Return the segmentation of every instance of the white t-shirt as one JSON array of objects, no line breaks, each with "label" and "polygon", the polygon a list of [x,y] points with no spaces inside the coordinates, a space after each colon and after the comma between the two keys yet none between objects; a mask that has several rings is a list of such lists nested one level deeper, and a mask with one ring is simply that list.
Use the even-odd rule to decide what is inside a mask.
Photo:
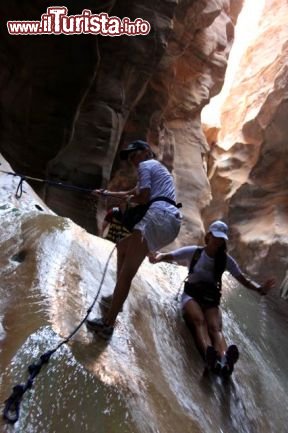
[{"label": "white t-shirt", "polygon": [[[157,197],[162,196],[169,198],[174,201],[176,200],[175,188],[173,178],[171,174],[166,167],[156,160],[152,159],[146,161],[142,161],[138,166],[138,187],[140,191],[143,189],[150,188],[150,200]],[[179,214],[179,209],[172,205],[164,201],[158,201],[151,204],[150,209],[157,208],[165,209],[170,212]]]},{"label": "white t-shirt", "polygon": [[[202,281],[210,282],[214,282],[214,259],[208,256],[204,249],[203,249],[199,258],[195,265],[192,273],[188,276],[188,280],[190,283],[194,283]],[[198,246],[188,246],[177,249],[171,252],[174,260],[179,264],[186,265],[189,269],[191,262],[193,256]],[[242,274],[239,266],[235,260],[227,253],[226,269],[232,276],[236,278]]]}]

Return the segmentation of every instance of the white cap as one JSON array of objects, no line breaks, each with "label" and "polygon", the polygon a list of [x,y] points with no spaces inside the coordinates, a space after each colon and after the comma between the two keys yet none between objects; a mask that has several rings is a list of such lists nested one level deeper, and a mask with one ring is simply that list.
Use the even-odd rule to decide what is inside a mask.
[{"label": "white cap", "polygon": [[209,226],[208,232],[212,233],[213,236],[218,238],[222,238],[226,240],[228,240],[228,226],[222,221],[218,220],[214,222]]}]

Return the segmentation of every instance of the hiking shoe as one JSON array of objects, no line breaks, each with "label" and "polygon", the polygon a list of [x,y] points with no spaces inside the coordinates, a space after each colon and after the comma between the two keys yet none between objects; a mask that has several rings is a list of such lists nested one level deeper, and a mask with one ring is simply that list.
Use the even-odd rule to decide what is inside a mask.
[{"label": "hiking shoe", "polygon": [[213,369],[212,367],[212,372],[219,375],[222,371],[222,364],[220,358],[219,359],[217,355],[217,359],[215,363]]},{"label": "hiking shoe", "polygon": [[225,356],[225,363],[222,369],[222,375],[223,373],[226,377],[227,376],[231,375],[234,369],[234,364],[238,361],[239,357],[239,351],[236,345],[230,345],[227,349]]},{"label": "hiking shoe", "polygon": [[86,321],[86,325],[88,329],[94,332],[102,338],[106,340],[108,340],[112,335],[114,330],[114,326],[107,325],[104,323],[103,318],[96,318],[92,320],[87,319]]}]

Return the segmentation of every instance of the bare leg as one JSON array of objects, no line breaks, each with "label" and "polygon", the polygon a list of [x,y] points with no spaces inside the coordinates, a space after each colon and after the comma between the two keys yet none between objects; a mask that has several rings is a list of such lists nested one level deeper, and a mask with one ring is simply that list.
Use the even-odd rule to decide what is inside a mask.
[{"label": "bare leg", "polygon": [[196,345],[201,355],[205,358],[206,350],[209,345],[211,345],[211,341],[209,336],[204,314],[199,304],[195,300],[191,299],[184,305],[183,312],[185,316],[186,321],[193,326],[193,332]]},{"label": "bare leg", "polygon": [[221,356],[221,357],[225,354],[227,347],[226,341],[222,332],[222,313],[220,307],[207,308],[204,313],[208,328],[208,332],[211,339],[213,345],[216,350]]},{"label": "bare leg", "polygon": [[[117,247],[117,268],[116,281],[118,281],[122,266],[123,266],[129,245],[130,239],[132,235],[131,233],[130,235],[124,238],[118,242]],[[104,307],[102,303],[101,308],[102,314],[106,317],[110,307],[111,307],[113,297],[113,293],[107,296],[102,296],[101,301],[104,301]],[[122,311],[122,307],[121,310],[119,311]]]},{"label": "bare leg", "polygon": [[132,232],[132,234],[122,239],[117,245],[117,279],[118,279],[122,265],[123,265],[130,240],[130,239],[133,234]]},{"label": "bare leg", "polygon": [[[111,306],[105,317],[105,322],[109,325],[114,325],[116,318],[124,303],[128,295],[132,280],[148,252],[146,240],[142,238],[142,234],[138,231],[134,231],[129,237],[124,239],[120,250],[119,248],[119,257],[121,261],[118,271],[117,282],[115,287]],[[127,242],[123,242],[127,240]]]},{"label": "bare leg", "polygon": [[[124,238],[117,243],[117,269],[116,280],[118,280],[118,277],[120,273],[120,270],[123,264],[125,257],[129,239],[131,235],[130,235],[125,238]],[[113,292],[112,294],[106,296],[102,296],[100,304],[102,313],[105,316],[111,305],[113,296]]]}]

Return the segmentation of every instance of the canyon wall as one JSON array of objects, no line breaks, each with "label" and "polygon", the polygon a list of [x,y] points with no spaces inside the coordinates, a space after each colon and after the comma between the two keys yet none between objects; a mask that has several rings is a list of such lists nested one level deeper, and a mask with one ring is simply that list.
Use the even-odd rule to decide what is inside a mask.
[{"label": "canyon wall", "polygon": [[[29,176],[63,182],[83,188],[107,187],[118,189],[130,187],[135,180],[135,175],[125,163],[119,161],[118,150],[135,138],[148,139],[159,159],[173,172],[176,183],[178,200],[183,202],[183,226],[176,245],[202,241],[205,228],[213,218],[224,218],[231,227],[231,250],[248,271],[265,275],[276,268],[280,280],[285,276],[287,249],[287,146],[286,142],[287,116],[287,3],[283,0],[266,0],[257,37],[243,56],[230,93],[223,107],[220,127],[201,125],[201,110],[222,88],[229,55],[234,39],[234,30],[243,0],[139,0],[122,2],[111,0],[100,6],[93,1],[76,0],[68,10],[69,15],[81,13],[84,8],[94,13],[106,12],[111,16],[128,17],[132,20],[140,16],[151,24],[151,32],[145,36],[108,37],[87,35],[69,36],[10,36],[5,25],[7,20],[39,20],[48,6],[60,6],[63,2],[31,1],[24,6],[14,0],[1,5],[0,88],[1,118],[0,149],[15,171]],[[96,201],[87,193],[61,189],[35,181],[33,187],[57,214],[68,216],[94,234],[105,211],[113,202]]]},{"label": "canyon wall", "polygon": [[232,231],[232,252],[249,272],[259,272],[261,276],[275,274],[280,282],[285,275],[287,266],[288,240],[287,230],[288,220],[288,183],[286,175],[288,168],[288,147],[287,143],[288,129],[288,106],[287,102],[288,88],[288,30],[287,26],[288,8],[286,0],[266,0],[260,23],[257,37],[253,40],[242,58],[231,89],[222,109],[221,126],[218,134],[208,129],[207,140],[214,143],[210,156],[210,181],[213,194],[213,200],[203,214],[206,220],[224,216],[230,224]]},{"label": "canyon wall", "polygon": [[[201,238],[203,227],[200,211],[208,204],[211,197],[210,186],[206,175],[205,154],[209,148],[201,127],[200,113],[211,97],[219,92],[223,83],[229,52],[233,42],[234,26],[242,4],[241,0],[161,0],[107,1],[103,7],[93,1],[76,1],[68,8],[70,15],[89,9],[94,13],[106,12],[112,15],[133,19],[140,17],[151,23],[150,35],[136,37],[122,36],[117,38],[86,35],[70,36],[12,36],[7,33],[6,20],[38,20],[48,6],[63,5],[58,2],[31,1],[24,5],[12,0],[0,8],[2,19],[0,57],[1,66],[0,87],[1,119],[0,150],[17,172],[88,188],[112,185],[119,189],[133,182],[133,176],[127,177],[128,167],[119,163],[118,150],[132,139],[141,138],[149,140],[161,160],[172,170],[176,180],[178,197],[184,204],[184,222],[181,239]],[[88,194],[61,190],[50,185],[34,182],[33,186],[51,208],[59,214],[68,216],[92,232],[96,232],[95,212],[97,207],[99,221],[108,202],[95,204]]]}]

